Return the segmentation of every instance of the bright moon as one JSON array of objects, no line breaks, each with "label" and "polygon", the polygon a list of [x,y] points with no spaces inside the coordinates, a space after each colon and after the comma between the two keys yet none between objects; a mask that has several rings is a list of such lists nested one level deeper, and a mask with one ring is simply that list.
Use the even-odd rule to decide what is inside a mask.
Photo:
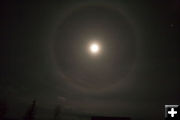
[{"label": "bright moon", "polygon": [[99,51],[99,45],[95,43],[94,43],[90,45],[90,51],[94,54],[98,53]]}]

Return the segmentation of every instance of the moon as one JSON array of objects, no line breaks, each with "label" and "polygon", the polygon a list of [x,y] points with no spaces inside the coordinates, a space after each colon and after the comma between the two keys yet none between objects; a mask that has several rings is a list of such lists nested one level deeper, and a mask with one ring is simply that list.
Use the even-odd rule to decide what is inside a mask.
[{"label": "moon", "polygon": [[99,45],[96,43],[92,43],[89,48],[89,49],[92,54],[96,54],[99,53],[99,49],[100,49]]}]

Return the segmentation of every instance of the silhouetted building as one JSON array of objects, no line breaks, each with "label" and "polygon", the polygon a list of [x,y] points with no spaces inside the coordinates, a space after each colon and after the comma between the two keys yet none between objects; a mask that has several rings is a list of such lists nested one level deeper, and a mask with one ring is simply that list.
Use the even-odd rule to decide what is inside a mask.
[{"label": "silhouetted building", "polygon": [[92,119],[90,120],[132,120],[128,117],[106,117],[98,116],[94,116],[90,118]]}]

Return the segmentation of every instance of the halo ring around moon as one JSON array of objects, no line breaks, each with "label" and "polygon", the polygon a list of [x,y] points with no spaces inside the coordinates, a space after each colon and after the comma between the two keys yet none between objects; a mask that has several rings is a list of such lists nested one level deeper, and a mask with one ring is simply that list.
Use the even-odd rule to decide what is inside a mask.
[{"label": "halo ring around moon", "polygon": [[[83,84],[79,82],[78,82],[72,78],[68,75],[63,72],[61,68],[57,65],[58,63],[58,62],[55,56],[56,56],[54,50],[54,39],[56,39],[56,35],[57,33],[55,32],[54,38],[51,43],[51,55],[52,61],[54,65],[54,68],[59,79],[63,79],[63,82],[69,86],[71,86],[73,88],[82,92],[95,93],[101,93],[111,91],[117,88],[118,86],[118,88],[122,87],[120,81],[116,81],[115,83],[102,88],[96,89],[87,88],[87,86],[83,86]],[[117,5],[107,3],[101,4],[90,3],[86,4],[87,3],[81,3],[83,4],[78,4],[70,8],[65,10],[64,14],[60,15],[58,22],[58,26],[57,29],[60,28],[66,18],[70,16],[73,12],[87,7],[92,6],[103,7],[108,9],[112,9],[118,12],[124,16],[128,21],[132,27],[133,30],[135,30],[134,27],[134,25],[132,21],[126,12],[121,8],[121,9],[116,6]],[[134,62],[128,71],[130,71],[125,75],[127,76],[132,74],[135,67],[135,60]],[[125,79],[126,77],[122,78]],[[136,41],[137,38],[135,38]],[[137,37],[136,35],[134,36]]]}]

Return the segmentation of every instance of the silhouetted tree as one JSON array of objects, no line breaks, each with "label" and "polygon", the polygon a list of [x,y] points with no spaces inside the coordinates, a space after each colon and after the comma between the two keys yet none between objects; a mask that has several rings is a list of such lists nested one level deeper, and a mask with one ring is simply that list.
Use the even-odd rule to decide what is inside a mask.
[{"label": "silhouetted tree", "polygon": [[54,113],[54,120],[60,119],[61,115],[61,107],[59,103],[55,108]]},{"label": "silhouetted tree", "polygon": [[5,118],[5,116],[7,112],[7,103],[5,102],[0,102],[0,120],[4,120]]},{"label": "silhouetted tree", "polygon": [[36,108],[36,101],[34,99],[33,102],[29,109],[27,111],[24,117],[24,120],[35,120]]}]

